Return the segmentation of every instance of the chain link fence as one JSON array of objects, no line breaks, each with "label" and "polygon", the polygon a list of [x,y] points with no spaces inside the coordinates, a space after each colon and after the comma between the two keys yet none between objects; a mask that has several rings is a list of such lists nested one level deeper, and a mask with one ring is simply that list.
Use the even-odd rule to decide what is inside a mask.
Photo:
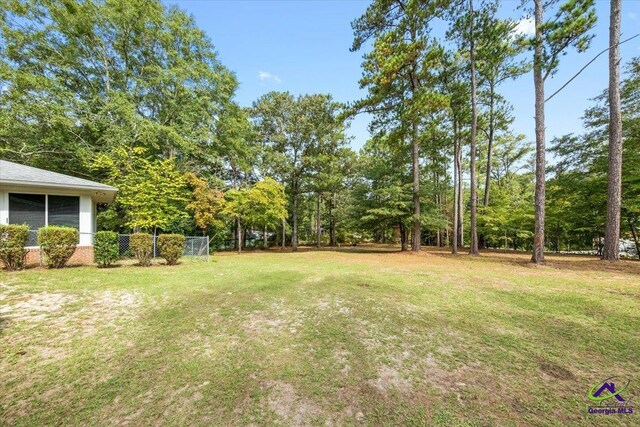
[{"label": "chain link fence", "polygon": [[[210,250],[210,241],[208,236],[185,236],[185,241],[183,251],[183,257],[202,258],[209,260]],[[130,234],[118,234],[119,252],[121,258],[128,258],[132,257],[130,245]],[[153,236],[153,258],[156,258],[160,256],[157,243],[158,235]]]},{"label": "chain link fence", "polygon": [[29,233],[26,244],[26,247],[34,247],[38,246],[38,242],[37,235],[38,234],[37,230],[30,230]]},{"label": "chain link fence", "polygon": [[[185,236],[185,242],[183,252],[183,257],[201,258],[209,260],[210,252],[210,240],[208,236]],[[132,256],[130,245],[130,234],[118,234],[119,254],[121,258],[131,258]],[[94,233],[80,233],[79,242],[79,246],[93,245]],[[38,248],[38,230],[30,230],[26,247]],[[153,236],[153,258],[161,257],[157,245],[158,235]]]}]

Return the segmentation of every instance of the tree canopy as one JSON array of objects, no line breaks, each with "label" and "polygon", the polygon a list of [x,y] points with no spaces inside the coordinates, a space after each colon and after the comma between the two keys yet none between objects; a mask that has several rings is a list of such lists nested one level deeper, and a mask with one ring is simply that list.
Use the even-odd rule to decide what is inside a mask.
[{"label": "tree canopy", "polygon": [[[214,235],[214,244],[224,248],[254,244],[290,246],[356,243],[364,240],[400,243],[401,249],[418,251],[423,244],[450,246],[454,254],[463,246],[535,250],[534,260],[543,260],[543,250],[600,250],[604,238],[608,199],[610,109],[608,88],[584,114],[584,128],[551,141],[552,163],[548,172],[544,128],[544,83],[556,73],[567,50],[588,51],[596,18],[593,0],[524,1],[518,13],[533,15],[536,33],[530,37],[518,32],[518,16],[505,16],[500,1],[374,0],[352,23],[352,51],[362,54],[361,99],[337,101],[327,93],[301,94],[271,91],[243,107],[235,100],[238,78],[220,61],[213,42],[185,11],[157,0],[131,1],[98,0],[53,2],[42,0],[0,0],[0,158],[108,183],[120,189],[114,203],[99,207],[98,228],[127,232],[138,230]],[[637,243],[640,230],[640,59],[625,64],[620,92],[622,142],[620,238]],[[513,131],[513,110],[503,91],[503,83],[533,71],[536,80],[536,144]],[[347,130],[353,115],[370,114],[370,138],[357,153],[351,148]]]}]

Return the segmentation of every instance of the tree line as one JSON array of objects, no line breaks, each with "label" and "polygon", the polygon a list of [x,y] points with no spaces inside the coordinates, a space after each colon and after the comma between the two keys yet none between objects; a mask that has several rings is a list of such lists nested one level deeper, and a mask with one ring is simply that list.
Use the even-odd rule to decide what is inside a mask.
[{"label": "tree line", "polygon": [[[584,131],[552,140],[549,148],[558,160],[547,173],[544,125],[545,81],[557,71],[567,50],[588,51],[596,18],[593,0],[523,2],[522,12],[533,19],[534,36],[517,32],[518,20],[499,18],[500,1],[406,0],[374,0],[362,16],[353,21],[353,52],[363,52],[361,87],[367,95],[349,104],[338,103],[328,94],[266,93],[246,109],[233,100],[238,83],[234,74],[219,61],[213,43],[186,13],[155,0],[60,2],[1,0],[0,42],[0,155],[6,159],[110,183],[119,188],[116,202],[99,210],[100,228],[122,231],[136,230],[209,234],[221,246],[230,241],[239,250],[252,239],[264,246],[333,245],[369,240],[400,243],[402,250],[419,251],[422,244],[449,246],[455,254],[468,244],[471,255],[486,247],[532,250],[534,262],[544,262],[544,250],[590,250],[596,241],[605,259],[616,259],[619,235],[638,241],[640,222],[639,113],[640,69],[637,58],[625,65],[624,80],[619,81],[620,1],[611,0],[610,85],[584,114]],[[535,85],[535,145],[512,131],[513,110],[500,91],[504,82],[532,72]],[[365,112],[371,114],[370,139],[358,153],[351,150],[346,131],[352,116]],[[434,36],[435,26],[448,28],[444,36]]]}]

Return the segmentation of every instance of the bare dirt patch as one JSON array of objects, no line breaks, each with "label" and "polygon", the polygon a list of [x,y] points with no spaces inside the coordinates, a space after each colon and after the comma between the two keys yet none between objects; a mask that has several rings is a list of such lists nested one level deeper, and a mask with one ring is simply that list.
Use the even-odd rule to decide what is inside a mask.
[{"label": "bare dirt patch", "polygon": [[[50,325],[53,318],[60,321],[54,323],[64,323],[68,320],[77,320],[73,318],[87,314],[101,322],[116,320],[131,309],[138,307],[141,303],[140,295],[129,292],[114,292],[106,291],[95,294],[81,295],[48,292],[36,293],[27,293],[17,296],[0,298],[0,313],[3,317],[14,321],[37,322],[47,321]],[[75,310],[71,307],[76,303],[87,301],[87,304],[82,304],[82,308]]]},{"label": "bare dirt patch", "polygon": [[317,302],[316,306],[320,312],[324,312],[321,314],[324,316],[327,314],[349,314],[351,311],[350,307],[339,297],[335,297],[330,299],[322,299]]},{"label": "bare dirt patch", "polygon": [[3,335],[0,339],[15,348],[17,352],[26,356],[24,360],[45,364],[60,361],[68,356],[67,345],[77,339],[92,337],[108,328],[117,329],[124,323],[139,315],[138,307],[143,303],[141,295],[130,292],[114,292],[106,291],[97,293],[71,294],[56,292],[26,293],[8,298],[0,299],[0,316],[3,320]]},{"label": "bare dirt patch", "polygon": [[437,389],[443,393],[455,393],[456,397],[461,401],[461,391],[471,384],[476,382],[481,382],[482,375],[478,372],[471,373],[471,367],[464,365],[460,367],[451,369],[444,366],[432,355],[428,355],[422,362],[424,368],[423,373],[425,383]]},{"label": "bare dirt patch", "polygon": [[378,371],[378,378],[368,381],[372,386],[385,395],[394,390],[398,391],[402,394],[409,394],[412,390],[412,386],[409,381],[402,377],[401,373],[393,367],[386,365],[382,365]]},{"label": "bare dirt patch", "polygon": [[285,321],[282,319],[268,316],[264,313],[257,313],[255,312],[250,314],[248,318],[244,323],[245,329],[253,333],[277,333],[283,330],[285,326]]},{"label": "bare dirt patch", "polygon": [[267,408],[285,421],[288,425],[301,426],[312,425],[313,419],[323,415],[321,408],[309,399],[299,394],[291,384],[280,381],[268,381],[264,384],[263,388],[269,391],[263,402]]},{"label": "bare dirt patch", "polygon": [[69,294],[44,292],[33,294],[24,294],[17,296],[0,299],[0,315],[8,319],[30,321],[42,321],[53,314],[61,312],[66,305],[76,301],[78,297]]},{"label": "bare dirt patch", "polygon": [[336,349],[333,354],[333,356],[336,362],[341,368],[340,372],[342,376],[347,377],[351,370],[351,366],[349,363],[348,359],[351,354],[350,352],[342,349]]},{"label": "bare dirt patch", "polygon": [[285,308],[284,302],[277,301],[270,304],[268,309],[253,311],[244,315],[237,313],[237,316],[243,318],[241,321],[241,327],[252,337],[262,340],[268,340],[273,336],[279,334],[297,334],[306,317],[302,311],[290,308]]}]

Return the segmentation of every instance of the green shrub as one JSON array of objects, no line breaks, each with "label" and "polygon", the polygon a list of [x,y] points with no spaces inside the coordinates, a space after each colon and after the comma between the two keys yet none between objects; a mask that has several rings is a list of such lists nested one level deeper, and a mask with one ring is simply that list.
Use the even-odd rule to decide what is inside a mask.
[{"label": "green shrub", "polygon": [[94,261],[101,267],[107,267],[115,263],[119,258],[119,250],[118,233],[111,231],[100,231],[95,234],[94,243]]},{"label": "green shrub", "polygon": [[48,268],[63,268],[74,253],[79,239],[79,233],[77,229],[70,227],[49,226],[38,229],[38,243],[45,256],[45,262]]},{"label": "green shrub", "polygon": [[25,225],[15,225],[0,225],[0,259],[5,268],[12,271],[21,269],[24,267],[27,250],[25,248],[29,234],[29,226]]},{"label": "green shrub", "polygon": [[158,236],[157,244],[160,254],[166,261],[167,265],[173,265],[177,264],[178,260],[182,255],[184,251],[185,237],[178,234],[163,234]]},{"label": "green shrub", "polygon": [[135,233],[130,236],[130,248],[132,253],[134,257],[138,259],[139,265],[144,266],[150,266],[153,253],[153,236],[149,234],[145,233]]}]

